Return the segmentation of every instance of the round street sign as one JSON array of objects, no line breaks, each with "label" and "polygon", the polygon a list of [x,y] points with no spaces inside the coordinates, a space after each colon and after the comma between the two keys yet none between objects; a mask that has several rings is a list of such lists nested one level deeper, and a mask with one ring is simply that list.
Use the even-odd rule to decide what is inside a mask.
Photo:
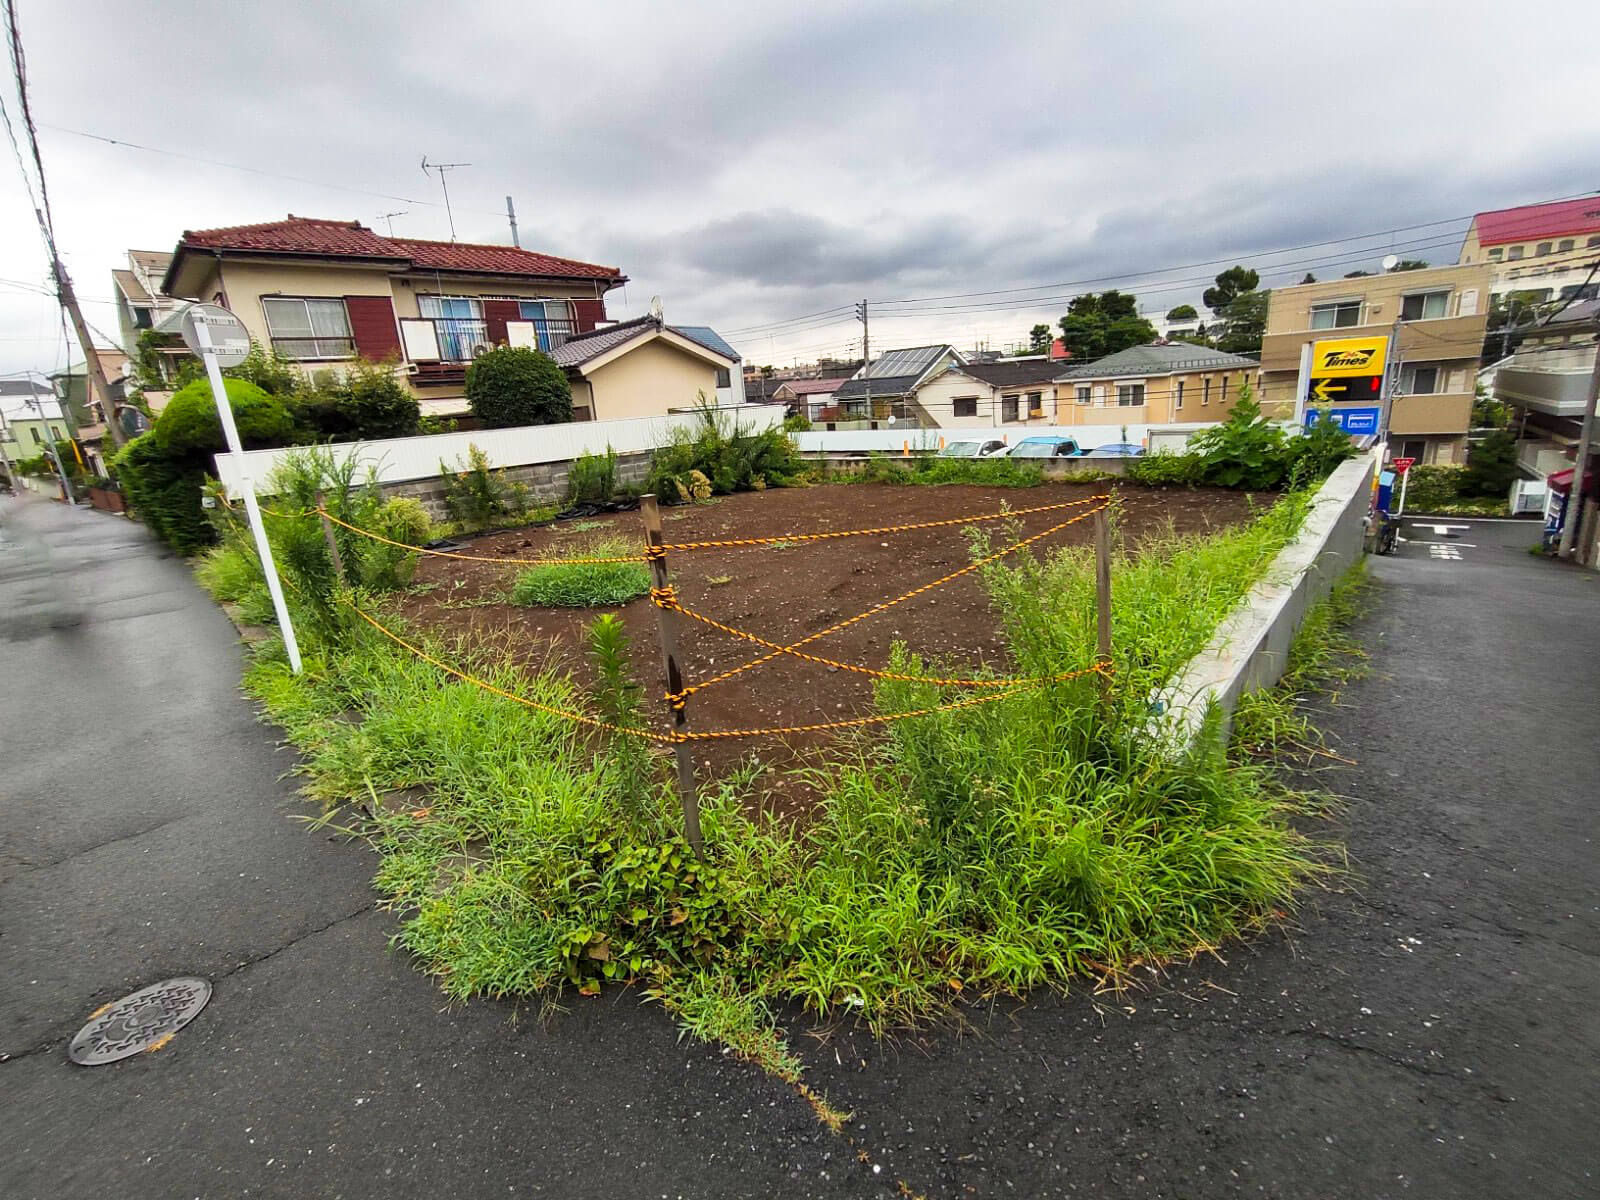
[{"label": "round street sign", "polygon": [[[251,349],[250,336],[242,322],[224,306],[207,303],[195,303],[183,312],[181,334],[186,345],[193,353],[204,358],[208,353],[220,368],[235,366],[244,361]],[[196,325],[205,324],[211,346],[203,349],[196,335]]]}]

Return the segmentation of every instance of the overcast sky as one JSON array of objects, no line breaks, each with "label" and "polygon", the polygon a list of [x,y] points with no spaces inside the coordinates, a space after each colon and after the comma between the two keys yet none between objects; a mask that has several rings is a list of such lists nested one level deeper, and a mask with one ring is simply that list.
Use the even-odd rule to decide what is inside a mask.
[{"label": "overcast sky", "polygon": [[[1464,220],[1374,238],[1361,235],[1600,188],[1600,115],[1593,70],[1600,4],[1572,3],[1353,3],[1307,10],[1281,2],[1141,5],[808,3],[415,3],[411,0],[232,3],[16,0],[59,239],[93,323],[115,334],[109,273],[129,248],[170,249],[182,230],[309,215],[358,220],[408,236],[448,238],[437,181],[421,173],[419,159],[472,163],[449,177],[460,239],[508,243],[503,197],[515,195],[525,246],[622,267],[632,281],[610,300],[611,316],[639,315],[659,293],[670,322],[714,324],[754,363],[859,349],[859,328],[843,306],[871,297],[874,347],[987,338],[997,347],[1060,315],[1072,292],[1122,283],[1153,311],[1192,301],[1223,262],[1306,243],[1337,242],[1250,261],[1273,283],[1371,266],[1386,253],[1453,262]],[[58,309],[36,289],[49,274],[16,167],[6,163],[0,188],[0,374],[62,364]],[[890,301],[1031,287],[1037,292],[896,305]],[[111,146],[80,133],[131,141],[176,155]],[[194,159],[252,166],[260,175]]]}]

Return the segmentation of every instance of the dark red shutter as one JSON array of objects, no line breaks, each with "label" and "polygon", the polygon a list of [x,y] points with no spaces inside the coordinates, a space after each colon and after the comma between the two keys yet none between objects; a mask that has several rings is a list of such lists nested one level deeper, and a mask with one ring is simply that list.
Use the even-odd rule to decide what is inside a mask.
[{"label": "dark red shutter", "polygon": [[344,301],[357,354],[362,358],[373,362],[403,358],[401,344],[392,301],[389,296],[345,296]]},{"label": "dark red shutter", "polygon": [[606,320],[605,304],[603,299],[586,300],[577,299],[572,301],[577,332],[582,333],[594,330],[600,322]]},{"label": "dark red shutter", "polygon": [[497,346],[506,343],[508,338],[507,322],[521,320],[520,302],[512,300],[499,300],[487,299],[482,302],[489,344]]}]

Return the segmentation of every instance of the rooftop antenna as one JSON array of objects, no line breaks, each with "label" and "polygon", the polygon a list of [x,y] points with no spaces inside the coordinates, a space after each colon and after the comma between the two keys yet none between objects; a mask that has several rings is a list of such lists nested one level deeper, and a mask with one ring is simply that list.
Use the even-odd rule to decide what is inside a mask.
[{"label": "rooftop antenna", "polygon": [[392,221],[393,217],[408,215],[409,209],[383,214],[381,218],[386,221],[390,238],[394,236]]},{"label": "rooftop antenna", "polygon": [[452,243],[456,241],[456,233],[448,193],[446,178],[446,172],[452,169],[457,169],[470,166],[470,163],[434,163],[430,164],[424,154],[421,163],[421,167],[425,173],[432,172],[437,172],[440,180],[449,224]]}]

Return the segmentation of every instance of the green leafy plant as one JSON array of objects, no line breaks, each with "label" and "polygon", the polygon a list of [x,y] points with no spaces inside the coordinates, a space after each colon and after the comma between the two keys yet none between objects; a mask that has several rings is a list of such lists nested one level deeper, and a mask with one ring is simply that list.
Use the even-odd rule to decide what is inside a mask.
[{"label": "green leafy plant", "polygon": [[[558,563],[530,568],[518,576],[510,591],[511,601],[516,604],[545,607],[597,607],[623,604],[648,592],[650,587],[650,571],[641,561],[606,563]],[[639,543],[622,538],[600,541],[574,558],[620,558],[640,555]]]},{"label": "green leafy plant", "polygon": [[568,482],[568,496],[570,504],[603,503],[612,499],[617,490],[617,456],[609,444],[604,455],[583,454],[573,461],[569,469]]},{"label": "green leafy plant", "polygon": [[[805,466],[793,442],[782,428],[759,430],[710,405],[703,394],[690,424],[673,426],[669,440],[655,452],[644,490],[675,501],[790,485],[805,473]],[[692,478],[697,471],[705,482]]]},{"label": "green leafy plant", "polygon": [[1192,437],[1189,444],[1190,451],[1200,456],[1204,466],[1204,482],[1220,486],[1256,490],[1267,490],[1282,486],[1288,475],[1290,460],[1284,432],[1263,417],[1247,380],[1240,385],[1237,399],[1227,421],[1206,429]]},{"label": "green leafy plant", "polygon": [[527,488],[506,480],[505,471],[490,468],[487,454],[475,444],[469,444],[466,460],[453,469],[440,462],[440,473],[445,489],[444,504],[450,516],[464,531],[475,533],[525,513],[528,508]]},{"label": "green leafy plant", "polygon": [[1194,453],[1175,453],[1165,450],[1134,458],[1127,462],[1126,476],[1130,481],[1148,486],[1175,486],[1192,487],[1203,482],[1206,472],[1206,461],[1201,455]]},{"label": "green leafy plant", "polygon": [[1460,478],[1460,493],[1467,497],[1492,497],[1503,501],[1508,497],[1512,484],[1519,477],[1515,434],[1508,429],[1496,429],[1470,447],[1466,467]]},{"label": "green leafy plant", "polygon": [[[160,449],[173,458],[201,459],[227,449],[220,421],[208,381],[199,380],[178,390],[156,419],[151,433]],[[294,419],[281,400],[248,381],[224,379],[224,384],[243,447],[250,449],[288,445],[294,434]]]},{"label": "green leafy plant", "polygon": [[565,372],[548,356],[530,348],[518,347],[497,347],[473,360],[466,374],[465,393],[471,411],[489,427],[524,426],[570,422],[573,416],[571,388]]},{"label": "green leafy plant", "polygon": [[420,431],[421,413],[415,394],[395,377],[392,365],[357,362],[313,387],[301,389],[289,402],[299,426],[316,440],[348,441],[413,436]]},{"label": "green leafy plant", "polygon": [[615,728],[607,733],[608,754],[616,775],[615,791],[623,814],[630,828],[637,834],[646,829],[650,794],[656,783],[655,763],[646,741],[628,731],[645,728],[640,709],[641,689],[631,676],[628,659],[629,643],[622,621],[612,614],[601,615],[590,626],[588,632],[590,658],[596,670],[596,701],[603,719]]}]

